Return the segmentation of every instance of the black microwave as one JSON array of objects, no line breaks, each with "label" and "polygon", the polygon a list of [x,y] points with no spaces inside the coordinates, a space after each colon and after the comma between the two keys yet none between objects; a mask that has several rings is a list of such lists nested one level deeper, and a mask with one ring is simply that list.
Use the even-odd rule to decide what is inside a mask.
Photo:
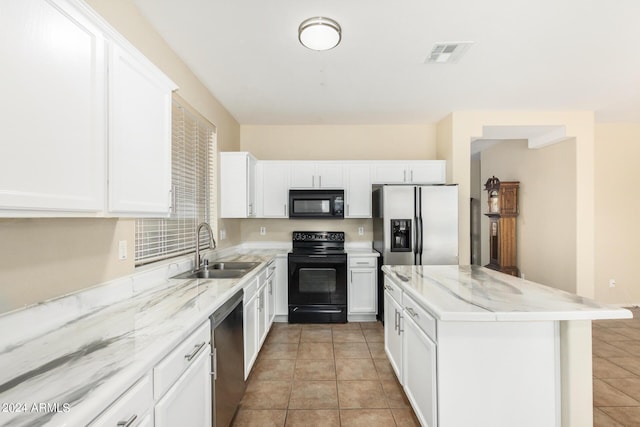
[{"label": "black microwave", "polygon": [[344,190],[289,190],[289,218],[334,218],[339,219],[344,218]]}]

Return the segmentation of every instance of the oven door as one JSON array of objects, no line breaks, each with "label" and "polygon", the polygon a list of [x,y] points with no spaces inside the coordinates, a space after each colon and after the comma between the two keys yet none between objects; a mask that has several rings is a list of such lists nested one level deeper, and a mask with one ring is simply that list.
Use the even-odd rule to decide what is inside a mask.
[{"label": "oven door", "polygon": [[347,286],[346,255],[303,255],[289,254],[289,305],[347,305]]}]

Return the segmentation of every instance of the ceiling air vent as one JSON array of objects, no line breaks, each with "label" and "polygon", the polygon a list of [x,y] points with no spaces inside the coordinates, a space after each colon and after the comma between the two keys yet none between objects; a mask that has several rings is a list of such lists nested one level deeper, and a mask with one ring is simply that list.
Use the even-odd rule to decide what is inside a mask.
[{"label": "ceiling air vent", "polygon": [[468,41],[466,42],[441,42],[435,43],[429,55],[425,61],[425,63],[452,63],[457,61],[469,48],[474,43]]}]

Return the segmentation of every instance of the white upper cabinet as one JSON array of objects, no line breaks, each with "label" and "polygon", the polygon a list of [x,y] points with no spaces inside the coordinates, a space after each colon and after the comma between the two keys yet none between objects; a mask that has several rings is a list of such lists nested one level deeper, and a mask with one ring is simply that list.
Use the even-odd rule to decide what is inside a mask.
[{"label": "white upper cabinet", "polygon": [[442,160],[421,160],[419,161],[381,161],[373,163],[373,183],[388,184],[442,184],[446,183],[446,161]]},{"label": "white upper cabinet", "polygon": [[350,162],[345,164],[345,173],[346,177],[345,196],[346,200],[345,213],[345,218],[370,218],[372,214],[371,209],[371,168],[369,164],[365,162]]},{"label": "white upper cabinet", "polygon": [[171,168],[171,92],[176,86],[84,3],[78,0],[27,0],[4,3],[0,23],[8,37],[0,37],[0,54],[4,59],[0,86],[3,96],[0,112],[4,141],[0,146],[0,217],[73,216],[166,216],[169,212]]},{"label": "white upper cabinet", "polygon": [[288,196],[290,173],[290,162],[284,161],[258,161],[257,166],[257,189],[258,217],[271,218],[288,218]]},{"label": "white upper cabinet", "polygon": [[219,187],[220,195],[220,214],[222,218],[247,218],[257,216],[256,191],[256,159],[249,152],[219,152],[220,166],[220,183]]},{"label": "white upper cabinet", "polygon": [[66,213],[88,216],[96,216],[104,208],[105,168],[105,62],[104,37],[99,28],[83,13],[64,1],[29,0],[3,2],[0,24],[6,36],[0,37],[0,55],[4,58],[2,66],[0,116],[3,140],[0,144],[0,216],[61,216]]},{"label": "white upper cabinet", "polygon": [[109,80],[109,212],[124,216],[169,216],[171,193],[171,93],[175,86],[168,78],[140,54],[134,54],[116,43],[110,43]]},{"label": "white upper cabinet", "polygon": [[343,162],[305,161],[291,161],[291,176],[290,187],[298,189],[311,188],[344,188],[343,171]]}]

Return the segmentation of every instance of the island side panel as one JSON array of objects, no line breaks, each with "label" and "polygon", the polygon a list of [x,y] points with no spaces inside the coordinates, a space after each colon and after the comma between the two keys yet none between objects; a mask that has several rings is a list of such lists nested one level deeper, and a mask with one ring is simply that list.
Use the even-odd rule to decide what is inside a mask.
[{"label": "island side panel", "polygon": [[558,365],[559,329],[558,322],[552,321],[524,322],[447,322],[439,321],[438,326],[437,356],[439,425],[443,427],[452,426],[521,427],[558,426],[560,421]]},{"label": "island side panel", "polygon": [[560,331],[562,398],[562,427],[568,427],[593,426],[592,351],[592,322],[588,320],[560,322]]}]

